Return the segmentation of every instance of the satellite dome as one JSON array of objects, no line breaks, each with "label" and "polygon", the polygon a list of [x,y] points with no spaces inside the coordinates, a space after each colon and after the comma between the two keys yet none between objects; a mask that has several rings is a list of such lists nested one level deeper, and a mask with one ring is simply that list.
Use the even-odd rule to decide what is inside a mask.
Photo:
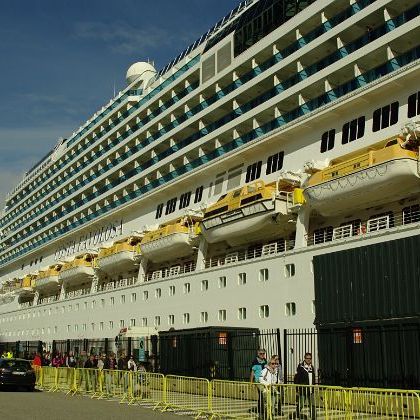
[{"label": "satellite dome", "polygon": [[152,78],[156,74],[156,70],[153,65],[147,62],[137,62],[132,64],[127,71],[126,78],[127,84],[131,84],[133,82],[137,79],[146,82]]}]

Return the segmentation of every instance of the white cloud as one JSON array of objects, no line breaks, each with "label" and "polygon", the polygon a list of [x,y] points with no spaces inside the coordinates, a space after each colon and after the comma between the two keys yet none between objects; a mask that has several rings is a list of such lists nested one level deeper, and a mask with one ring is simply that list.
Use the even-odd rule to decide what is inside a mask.
[{"label": "white cloud", "polygon": [[101,22],[86,21],[76,23],[74,29],[74,37],[82,39],[88,39],[99,40],[107,44],[112,51],[123,54],[138,53],[145,53],[153,49],[166,46],[172,44],[172,39],[169,33],[160,28],[154,27],[150,27],[143,29],[136,28],[125,22],[115,22],[108,24]]}]

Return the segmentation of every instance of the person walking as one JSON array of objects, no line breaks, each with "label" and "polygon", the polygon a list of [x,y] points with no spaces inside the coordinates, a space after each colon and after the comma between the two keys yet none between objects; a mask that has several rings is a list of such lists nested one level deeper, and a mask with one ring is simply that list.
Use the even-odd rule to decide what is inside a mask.
[{"label": "person walking", "polygon": [[258,395],[257,412],[260,419],[264,419],[265,415],[265,409],[263,391],[264,387],[259,386],[259,383],[262,370],[264,369],[267,363],[266,357],[266,353],[265,349],[261,348],[257,350],[256,358],[253,360],[251,365],[250,380],[251,384],[256,384],[257,388]]},{"label": "person walking", "polygon": [[267,387],[263,389],[264,402],[264,406],[267,407],[267,394],[270,393],[271,399],[271,410],[272,416],[283,415],[282,410],[282,390],[279,384],[283,383],[282,376],[282,371],[278,355],[273,355],[270,360],[266,367],[262,370],[259,382]]},{"label": "person walking", "polygon": [[296,414],[297,418],[300,418],[301,412],[306,402],[309,406],[310,414],[312,420],[316,420],[316,412],[314,390],[313,386],[315,382],[315,369],[312,363],[312,354],[308,352],[304,355],[304,360],[297,366],[297,370],[294,379],[294,383],[298,385],[304,385],[306,386],[296,387]]}]

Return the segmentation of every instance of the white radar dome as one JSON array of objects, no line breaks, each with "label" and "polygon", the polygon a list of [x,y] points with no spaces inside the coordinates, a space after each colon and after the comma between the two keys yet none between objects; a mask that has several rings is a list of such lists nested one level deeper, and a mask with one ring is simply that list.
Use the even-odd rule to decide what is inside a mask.
[{"label": "white radar dome", "polygon": [[133,82],[137,79],[139,79],[145,83],[149,80],[156,74],[156,70],[152,64],[145,62],[137,62],[132,64],[127,71],[126,78],[127,84],[131,84]]}]

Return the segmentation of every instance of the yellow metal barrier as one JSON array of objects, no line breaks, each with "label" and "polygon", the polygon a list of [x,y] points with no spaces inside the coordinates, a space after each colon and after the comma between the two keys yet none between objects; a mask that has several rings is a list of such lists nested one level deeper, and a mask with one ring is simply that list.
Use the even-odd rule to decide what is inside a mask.
[{"label": "yellow metal barrier", "polygon": [[72,394],[74,395],[78,393],[85,395],[89,395],[93,398],[101,395],[103,387],[103,376],[101,371],[97,369],[89,369],[82,368],[78,369],[75,369],[74,386],[72,390]]},{"label": "yellow metal barrier", "polygon": [[55,391],[57,388],[57,375],[58,373],[56,368],[52,367],[42,367],[42,382],[41,387],[43,390],[47,390],[49,392]]},{"label": "yellow metal barrier", "polygon": [[266,386],[244,382],[214,380],[210,382],[206,379],[149,373],[113,370],[83,369],[43,367],[36,369],[37,387],[49,391],[62,391],[74,394],[78,393],[93,397],[115,399],[120,402],[144,404],[155,408],[181,410],[200,416],[207,415],[213,418],[239,418],[273,420],[283,416],[287,418],[299,418],[299,415],[307,418],[338,419],[420,419],[420,392],[401,390],[296,385],[292,384]]},{"label": "yellow metal barrier", "polygon": [[75,368],[61,367],[57,369],[57,381],[55,391],[62,391],[68,394],[76,390],[75,377]]},{"label": "yellow metal barrier", "polygon": [[133,394],[130,403],[147,404],[152,405],[156,407],[162,404],[166,401],[165,398],[166,387],[165,376],[161,374],[138,371],[132,373],[133,381],[132,380],[133,388]]},{"label": "yellow metal barrier", "polygon": [[184,377],[180,376],[168,375],[166,377],[166,390],[164,393],[164,398],[162,411],[165,411],[170,408],[173,409],[179,409],[194,413],[198,416],[211,412],[210,408],[211,390],[209,380],[202,378]]},{"label": "yellow metal barrier", "polygon": [[44,386],[42,385],[43,379],[43,372],[44,372],[41,366],[33,366],[33,368],[35,372],[36,379],[35,386],[39,389],[40,389]]},{"label": "yellow metal barrier", "polygon": [[253,384],[248,382],[241,382],[218,380],[213,380],[210,384],[211,389],[210,400],[210,410],[214,417],[223,418],[253,418],[257,416],[264,418],[265,409],[269,402],[270,394],[265,386],[257,384]]},{"label": "yellow metal barrier", "polygon": [[133,383],[132,372],[128,371],[112,370],[102,370],[102,376],[103,380],[102,391],[98,398],[118,399],[120,403],[125,401],[130,402],[133,398]]}]

